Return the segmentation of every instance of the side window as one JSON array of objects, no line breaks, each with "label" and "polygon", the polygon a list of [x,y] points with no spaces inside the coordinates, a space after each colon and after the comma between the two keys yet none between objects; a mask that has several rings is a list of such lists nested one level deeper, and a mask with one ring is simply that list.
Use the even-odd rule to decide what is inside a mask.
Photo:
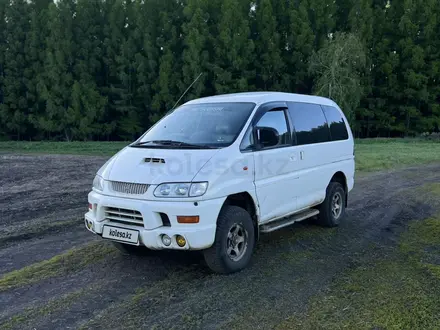
[{"label": "side window", "polygon": [[[287,145],[291,145],[291,134],[288,128],[286,117],[285,110],[281,109],[275,109],[265,113],[255,126],[258,127],[267,127],[275,129],[279,133],[279,138],[277,146]],[[248,150],[250,146],[254,145],[254,141],[251,127],[247,131],[244,137],[240,146],[240,150]]]},{"label": "side window", "polygon": [[330,141],[330,134],[326,119],[320,105],[315,104],[291,102],[289,105],[289,113],[292,119],[296,134],[297,145],[303,145]]},{"label": "side window", "polygon": [[348,133],[345,122],[338,109],[334,107],[330,106],[322,106],[325,115],[329,126],[330,130],[331,137],[333,141],[340,140],[344,140],[348,139]]},{"label": "side window", "polygon": [[277,109],[266,112],[255,126],[260,127],[267,127],[276,129],[279,135],[279,140],[277,146],[287,145],[291,145],[291,135],[287,123],[285,114],[284,109]]}]

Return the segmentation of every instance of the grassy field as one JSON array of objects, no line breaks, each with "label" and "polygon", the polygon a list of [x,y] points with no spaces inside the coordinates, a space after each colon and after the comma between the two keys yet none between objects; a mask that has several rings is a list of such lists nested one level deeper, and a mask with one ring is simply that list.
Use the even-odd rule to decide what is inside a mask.
[{"label": "grassy field", "polygon": [[386,253],[378,248],[376,253],[382,256],[373,263],[363,263],[341,275],[324,295],[316,297],[312,302],[308,311],[302,319],[295,319],[289,320],[279,325],[278,329],[440,329],[440,266],[437,261],[440,242],[440,215],[423,221],[411,223],[408,230],[401,235],[397,249]]},{"label": "grassy field", "polygon": [[412,139],[366,139],[364,140],[357,140],[355,144],[356,160],[356,167],[358,171],[370,171],[395,168],[414,165],[431,163],[440,161],[440,142],[435,142]]},{"label": "grassy field", "polygon": [[99,141],[89,142],[44,142],[4,141],[0,141],[0,152],[19,153],[30,153],[53,154],[91,155],[94,156],[111,156],[130,143],[131,142],[103,142]]},{"label": "grassy field", "polygon": [[104,245],[99,241],[94,241],[93,243],[80,247],[74,248],[62,254],[60,254],[50,259],[35,263],[31,265],[15,271],[13,271],[0,278],[0,292],[4,291],[8,289],[38,282],[45,279],[67,274],[78,269],[82,269],[89,263],[96,262],[111,254],[117,252],[109,245]]},{"label": "grassy field", "polygon": [[[413,139],[366,139],[356,141],[356,166],[358,171],[366,172],[384,169],[388,169],[419,164],[425,164],[440,161],[440,143]],[[19,153],[67,154],[89,155],[102,156],[111,156],[130,142],[21,142],[9,141],[7,142],[0,142],[0,152]]]},{"label": "grassy field", "polygon": [[[397,241],[397,246],[389,249],[373,245],[369,253],[362,258],[351,268],[341,274],[327,291],[313,299],[307,312],[301,319],[291,318],[279,325],[276,329],[388,329],[440,329],[440,214],[427,219],[409,223],[407,230],[401,233]],[[418,193],[420,200],[428,200],[435,205],[439,206],[440,188],[440,183],[432,183],[419,188]]]}]

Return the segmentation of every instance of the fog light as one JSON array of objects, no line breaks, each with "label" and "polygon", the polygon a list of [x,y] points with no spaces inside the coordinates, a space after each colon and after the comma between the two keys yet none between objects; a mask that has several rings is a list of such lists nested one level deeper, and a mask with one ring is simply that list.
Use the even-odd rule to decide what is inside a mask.
[{"label": "fog light", "polygon": [[171,238],[167,235],[163,234],[165,235],[162,235],[162,241],[165,246],[169,246],[171,243]]},{"label": "fog light", "polygon": [[179,246],[180,247],[184,247],[186,245],[186,241],[184,237],[180,235],[177,235],[176,237],[176,241]]},{"label": "fog light", "polygon": [[92,229],[93,225],[94,224],[90,221],[88,220],[86,221],[87,227],[88,229]]}]

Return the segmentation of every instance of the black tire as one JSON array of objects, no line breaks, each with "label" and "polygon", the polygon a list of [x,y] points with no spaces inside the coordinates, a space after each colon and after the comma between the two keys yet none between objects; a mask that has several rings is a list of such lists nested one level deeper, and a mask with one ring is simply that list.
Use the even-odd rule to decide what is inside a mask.
[{"label": "black tire", "polygon": [[[334,227],[338,226],[341,220],[345,215],[345,207],[346,193],[342,185],[338,182],[330,182],[327,188],[326,193],[326,197],[324,201],[318,208],[320,212],[318,216],[318,224],[327,227]],[[337,212],[337,215],[335,215],[334,210],[334,202],[335,196],[339,196],[340,202],[340,211]]]},{"label": "black tire", "polygon": [[[215,240],[211,248],[204,251],[204,257],[207,264],[211,270],[217,273],[227,274],[236,272],[241,270],[249,264],[253,251],[255,243],[255,237],[254,226],[250,214],[243,208],[235,206],[224,206],[221,211],[218,218]],[[235,251],[240,251],[242,247],[244,249],[242,253],[237,254]],[[243,243],[237,243],[237,241],[241,241],[241,237],[244,237]],[[232,251],[228,253],[229,247]],[[234,244],[235,250],[232,249]],[[240,229],[242,234],[240,236]]]},{"label": "black tire", "polygon": [[135,255],[147,255],[149,251],[145,246],[138,246],[127,244],[116,242],[112,242],[114,246],[124,254]]}]

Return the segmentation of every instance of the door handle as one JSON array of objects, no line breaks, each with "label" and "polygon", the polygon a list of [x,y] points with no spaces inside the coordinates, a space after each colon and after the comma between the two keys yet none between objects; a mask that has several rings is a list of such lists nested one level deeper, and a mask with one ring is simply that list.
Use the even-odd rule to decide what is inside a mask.
[{"label": "door handle", "polygon": [[303,160],[304,158],[304,151],[300,151],[300,160]]}]

